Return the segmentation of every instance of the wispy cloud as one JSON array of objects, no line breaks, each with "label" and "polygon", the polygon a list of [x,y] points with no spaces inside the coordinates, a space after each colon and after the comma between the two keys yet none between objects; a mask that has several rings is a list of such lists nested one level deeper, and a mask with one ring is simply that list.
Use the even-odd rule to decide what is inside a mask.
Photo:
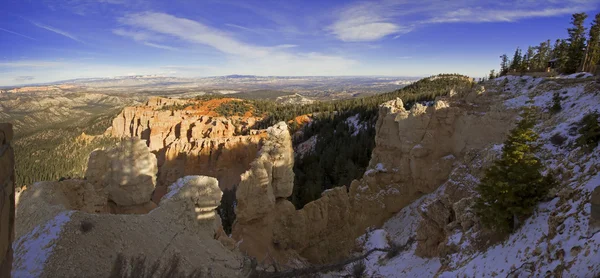
[{"label": "wispy cloud", "polygon": [[1,67],[12,68],[41,68],[56,67],[65,65],[65,63],[61,62],[49,61],[45,61],[25,60],[19,60],[21,61],[16,61],[0,62],[0,69]]},{"label": "wispy cloud", "polygon": [[242,43],[232,37],[226,33],[195,21],[183,18],[179,18],[168,14],[162,13],[145,12],[145,13],[132,14],[120,19],[122,23],[138,28],[142,28],[156,33],[173,36],[188,42],[206,45],[210,46],[224,53],[237,55],[257,57],[266,56],[268,52],[267,48],[248,44]]},{"label": "wispy cloud", "polygon": [[389,35],[393,34],[410,32],[412,28],[407,26],[403,26],[392,22],[392,18],[386,14],[384,5],[373,5],[370,3],[360,3],[348,7],[342,10],[337,21],[327,28],[330,31],[340,40],[348,42],[356,42],[377,40]]},{"label": "wispy cloud", "polygon": [[145,31],[141,31],[139,30],[135,31],[131,31],[120,28],[121,29],[114,29],[112,32],[117,35],[130,38],[144,45],[160,49],[175,51],[179,49],[178,48],[162,44],[156,43],[158,41],[162,41],[164,38],[158,34]]},{"label": "wispy cloud", "polygon": [[40,28],[45,29],[68,38],[81,43],[85,43],[84,42],[75,36],[65,31],[49,26],[45,25],[35,22],[32,21],[31,23],[36,26]]},{"label": "wispy cloud", "polygon": [[2,28],[0,28],[0,30],[16,35],[32,40],[37,40],[33,38],[16,32],[12,31]]},{"label": "wispy cloud", "polygon": [[148,42],[144,42],[143,44],[147,46],[148,46],[161,49],[169,50],[174,51],[178,50],[178,48],[173,47],[160,44]]},{"label": "wispy cloud", "polygon": [[30,81],[35,79],[35,77],[33,76],[18,76],[14,78],[14,81],[19,82]]},{"label": "wispy cloud", "polygon": [[379,40],[389,35],[393,35],[395,39],[406,33],[410,32],[421,26],[431,24],[465,22],[477,23],[488,22],[511,22],[531,18],[549,17],[565,15],[597,8],[598,1],[592,0],[573,0],[555,1],[533,0],[526,1],[514,0],[507,1],[475,0],[458,0],[454,1],[424,0],[418,2],[395,0],[380,0],[366,3],[355,3],[347,6],[338,11],[335,21],[326,29],[340,40],[348,42],[355,42]]},{"label": "wispy cloud", "polygon": [[[234,72],[241,73],[266,74],[280,75],[285,74],[291,75],[310,74],[334,74],[348,68],[357,62],[340,56],[334,56],[313,52],[307,53],[297,52],[297,45],[285,44],[273,46],[262,46],[244,42],[238,39],[232,34],[190,19],[182,18],[163,13],[146,12],[142,13],[130,14],[118,20],[131,28],[115,31],[116,34],[127,35],[135,40],[148,42],[146,33],[167,36],[194,45],[202,45],[211,47],[225,55],[224,65],[219,73],[230,73]],[[130,35],[133,31],[136,35]]]}]

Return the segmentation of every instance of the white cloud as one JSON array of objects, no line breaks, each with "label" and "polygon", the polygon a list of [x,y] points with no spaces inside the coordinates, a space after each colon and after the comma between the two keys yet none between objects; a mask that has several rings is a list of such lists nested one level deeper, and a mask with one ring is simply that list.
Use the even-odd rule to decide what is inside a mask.
[{"label": "white cloud", "polygon": [[335,21],[325,29],[330,31],[340,40],[347,42],[373,41],[381,39],[389,35],[394,35],[394,40],[402,34],[410,32],[421,25],[460,22],[469,22],[473,23],[486,22],[510,22],[529,18],[550,17],[570,14],[595,9],[597,6],[598,0],[572,0],[554,1],[532,0],[525,1],[517,0],[508,1],[470,0],[443,1],[439,0],[422,0],[418,2],[398,0],[381,0],[364,3],[356,3],[345,7],[338,12]]},{"label": "white cloud", "polygon": [[36,26],[58,34],[71,39],[78,42],[83,43],[85,43],[84,42],[75,36],[65,31],[49,26],[41,24],[34,22],[31,23]]}]

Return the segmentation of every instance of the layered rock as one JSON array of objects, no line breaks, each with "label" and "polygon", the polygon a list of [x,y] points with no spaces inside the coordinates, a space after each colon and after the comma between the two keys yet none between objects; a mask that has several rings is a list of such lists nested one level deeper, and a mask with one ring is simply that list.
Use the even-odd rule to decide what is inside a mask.
[{"label": "layered rock", "polygon": [[13,257],[12,243],[14,239],[15,205],[15,188],[14,183],[15,179],[14,168],[14,152],[10,144],[13,137],[12,124],[0,123],[0,277],[10,277],[11,268]]},{"label": "layered rock", "polygon": [[130,107],[125,108],[114,120],[107,133],[116,137],[137,137],[146,141],[150,149],[157,155],[159,171],[157,193],[154,199],[157,202],[166,191],[166,186],[172,183],[184,175],[206,175],[216,177],[222,188],[230,188],[239,183],[241,174],[248,169],[250,163],[255,158],[258,151],[261,139],[265,136],[264,131],[251,129],[261,119],[251,116],[250,112],[243,116],[221,117],[214,111],[220,104],[230,101],[238,101],[234,99],[218,99],[206,101],[183,100],[160,98],[151,98],[144,106]]}]

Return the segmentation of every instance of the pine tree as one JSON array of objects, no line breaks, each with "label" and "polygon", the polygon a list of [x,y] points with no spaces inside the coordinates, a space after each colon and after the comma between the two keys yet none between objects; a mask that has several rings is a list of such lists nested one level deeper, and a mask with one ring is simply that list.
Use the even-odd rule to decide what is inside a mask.
[{"label": "pine tree", "polygon": [[568,29],[569,36],[568,40],[569,44],[568,54],[568,58],[565,65],[564,72],[568,74],[574,73],[578,71],[583,63],[585,52],[585,31],[584,22],[587,17],[586,13],[576,13],[572,15],[572,19],[571,23],[573,27]]},{"label": "pine tree", "polygon": [[527,52],[525,61],[524,66],[523,66],[526,71],[533,71],[534,69],[534,61],[535,51],[534,47],[529,46]]},{"label": "pine tree", "polygon": [[596,66],[600,61],[600,13],[595,16],[594,22],[593,20],[589,33],[589,39],[587,47],[587,56],[586,65],[584,70],[590,72],[595,72]]},{"label": "pine tree", "polygon": [[557,59],[556,63],[556,67],[559,71],[564,72],[568,58],[569,58],[568,53],[569,47],[567,41],[563,39],[557,39],[554,46],[552,53],[552,58]]},{"label": "pine tree", "polygon": [[509,65],[510,63],[506,54],[504,54],[500,56],[501,61],[500,68],[500,76],[506,75],[509,69]]},{"label": "pine tree", "polygon": [[495,71],[493,68],[490,72],[489,76],[489,80],[491,80],[495,78],[496,76]]},{"label": "pine tree", "polygon": [[532,129],[534,125],[532,108],[527,108],[522,115],[523,118],[511,132],[503,147],[501,158],[486,170],[485,176],[477,188],[480,195],[476,202],[476,211],[484,226],[491,228],[503,233],[512,232],[517,226],[518,221],[530,215],[539,201],[546,195],[548,191],[556,183],[550,175],[542,176],[543,165],[535,155],[537,148],[535,142],[539,137]]},{"label": "pine tree", "polygon": [[510,66],[510,70],[512,71],[516,71],[520,69],[521,68],[522,58],[521,52],[520,48],[516,47],[518,48],[516,49]]}]

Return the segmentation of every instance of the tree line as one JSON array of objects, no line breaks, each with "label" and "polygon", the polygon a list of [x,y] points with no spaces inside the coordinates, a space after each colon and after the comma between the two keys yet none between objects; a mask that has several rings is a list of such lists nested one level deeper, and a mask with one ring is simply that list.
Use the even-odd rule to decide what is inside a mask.
[{"label": "tree line", "polygon": [[542,72],[547,70],[551,66],[557,72],[563,74],[570,74],[578,72],[595,72],[600,59],[600,13],[596,15],[591,24],[589,29],[585,27],[585,22],[588,17],[586,13],[573,13],[570,24],[572,25],[567,30],[569,36],[565,39],[557,39],[552,43],[550,39],[546,40],[535,46],[528,46],[526,50],[517,47],[511,59],[507,54],[500,55],[500,67],[499,71],[491,70],[488,78],[491,79],[511,73]]}]

